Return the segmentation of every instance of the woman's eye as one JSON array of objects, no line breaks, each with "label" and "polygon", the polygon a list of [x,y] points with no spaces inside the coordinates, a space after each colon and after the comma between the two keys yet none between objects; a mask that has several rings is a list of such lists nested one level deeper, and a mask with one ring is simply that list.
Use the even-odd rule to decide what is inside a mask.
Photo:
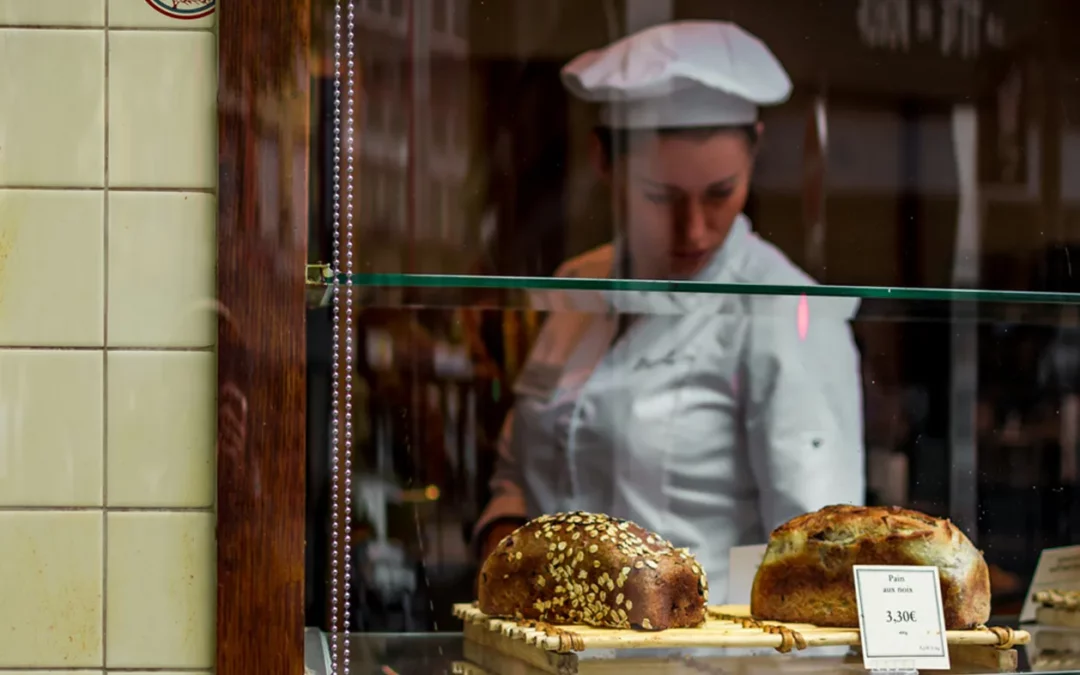
[{"label": "woman's eye", "polygon": [[658,204],[669,204],[672,200],[672,195],[665,193],[646,193],[645,196],[648,201]]},{"label": "woman's eye", "polygon": [[722,201],[726,200],[731,197],[733,193],[733,189],[726,189],[722,190],[713,190],[708,193],[708,199],[716,201]]}]

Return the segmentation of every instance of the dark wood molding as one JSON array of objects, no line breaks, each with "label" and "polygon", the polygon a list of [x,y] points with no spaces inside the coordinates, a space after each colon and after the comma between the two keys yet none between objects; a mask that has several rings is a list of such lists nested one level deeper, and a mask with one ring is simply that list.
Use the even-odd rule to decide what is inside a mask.
[{"label": "dark wood molding", "polygon": [[218,376],[217,675],[295,675],[303,672],[305,494],[305,266],[307,261],[310,29],[310,0],[229,0],[218,8],[219,37]]}]

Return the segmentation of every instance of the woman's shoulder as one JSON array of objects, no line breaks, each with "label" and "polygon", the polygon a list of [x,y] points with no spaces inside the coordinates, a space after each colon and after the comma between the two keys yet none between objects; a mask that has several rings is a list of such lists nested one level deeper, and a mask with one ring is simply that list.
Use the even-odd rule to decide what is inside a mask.
[{"label": "woman's shoulder", "polygon": [[[800,287],[813,287],[821,284],[786,256],[778,247],[755,234],[750,238],[734,276],[736,283],[777,286]],[[857,313],[860,303],[857,298],[824,296],[812,292],[806,295],[796,293],[748,295],[752,313],[771,314],[788,307],[797,312],[803,307],[821,318],[831,317],[845,321],[849,320]]]},{"label": "woman's shoulder", "polygon": [[[593,292],[572,291],[561,289],[536,289],[528,291],[530,307],[538,311],[555,311],[602,312],[608,309],[603,296]],[[553,278],[605,278],[610,276],[613,247],[609,244],[592,250],[564,262],[554,271]]]},{"label": "woman's shoulder", "polygon": [[749,236],[739,264],[734,272],[738,283],[748,283],[778,285],[805,286],[817,285],[817,281],[792,261],[786,254],[773,244],[754,233]]},{"label": "woman's shoulder", "polygon": [[610,276],[614,254],[614,248],[612,244],[608,243],[581,254],[564,262],[556,270],[553,276],[568,278],[605,278]]}]

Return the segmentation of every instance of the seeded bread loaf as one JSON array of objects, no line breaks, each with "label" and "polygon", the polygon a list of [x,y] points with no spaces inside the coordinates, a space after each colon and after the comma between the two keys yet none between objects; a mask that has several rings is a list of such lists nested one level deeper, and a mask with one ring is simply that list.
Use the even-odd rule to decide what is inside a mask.
[{"label": "seeded bread loaf", "polygon": [[704,571],[688,551],[674,548],[669,542],[631,522],[595,514],[577,512],[543,516],[528,522],[501,541],[481,568],[478,608],[487,615],[545,622],[553,625],[582,624],[602,627],[655,629],[698,626],[704,622],[708,590]]},{"label": "seeded bread loaf", "polygon": [[754,581],[751,594],[751,614],[758,619],[836,627],[858,627],[858,615],[852,565],[907,565],[938,566],[946,627],[950,629],[968,629],[985,622],[990,614],[990,589],[988,569],[981,553],[962,532],[948,521],[896,507],[829,506],[817,512],[800,516],[777,528],[772,534]]}]

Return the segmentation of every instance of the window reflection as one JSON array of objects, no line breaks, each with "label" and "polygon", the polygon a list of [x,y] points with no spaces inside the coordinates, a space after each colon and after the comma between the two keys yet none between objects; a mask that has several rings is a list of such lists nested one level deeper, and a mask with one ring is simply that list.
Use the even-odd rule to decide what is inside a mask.
[{"label": "window reflection", "polygon": [[[1074,292],[1080,175],[1075,57],[1054,35],[1077,9],[1011,0],[859,0],[831,3],[677,0],[667,1],[365,0],[360,20],[364,46],[358,171],[357,267],[366,272],[552,277],[564,262],[615,239],[629,214],[613,204],[593,164],[597,109],[567,94],[559,70],[575,56],[650,25],[677,19],[732,20],[762,38],[788,71],[794,88],[786,103],[760,111],[763,125],[744,212],[756,232],[819,283],[850,286]],[[1079,351],[1072,309],[1010,301],[963,308],[949,301],[866,300],[852,323],[860,359],[868,501],[912,506],[939,515],[972,514],[966,526],[994,566],[996,611],[1012,611],[1042,547],[1075,542],[1076,424],[1076,362]],[[499,428],[517,396],[514,388],[546,318],[528,308],[524,291],[448,288],[365,289],[358,338],[368,351],[356,377],[371,394],[358,416],[370,435],[358,448],[364,473],[382,470],[400,486],[439,495],[437,500],[391,504],[386,525],[408,568],[430,583],[435,608],[411,596],[412,627],[450,621],[445,611],[476,570],[467,535],[487,500]],[[367,626],[392,629],[406,622],[370,596],[360,600]],[[959,376],[960,349],[970,350],[971,368]],[[332,166],[323,158],[314,180],[325,181]],[[975,466],[971,476],[957,476],[961,458]],[[958,437],[966,420],[975,420],[968,439]]]}]

